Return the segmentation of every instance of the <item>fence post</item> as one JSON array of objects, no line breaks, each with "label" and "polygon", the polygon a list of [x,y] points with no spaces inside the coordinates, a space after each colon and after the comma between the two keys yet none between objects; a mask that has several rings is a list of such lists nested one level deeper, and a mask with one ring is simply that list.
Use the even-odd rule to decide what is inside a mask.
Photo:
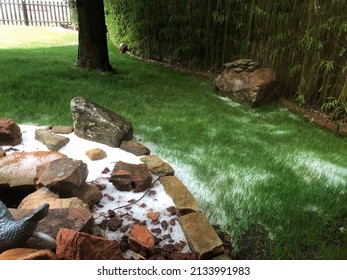
[{"label": "fence post", "polygon": [[23,12],[24,22],[26,26],[29,26],[29,22],[28,18],[27,7],[25,1],[26,0],[22,0],[22,4]]}]

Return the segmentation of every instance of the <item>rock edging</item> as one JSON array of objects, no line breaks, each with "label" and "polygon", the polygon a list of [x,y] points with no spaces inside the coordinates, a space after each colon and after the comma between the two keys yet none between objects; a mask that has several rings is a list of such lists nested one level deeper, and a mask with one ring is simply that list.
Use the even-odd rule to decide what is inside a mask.
[{"label": "rock edging", "polygon": [[304,108],[300,106],[296,103],[288,100],[284,98],[279,98],[278,100],[279,104],[285,107],[291,111],[300,115],[304,117],[311,123],[313,123],[318,126],[334,133],[341,136],[347,137],[347,125],[343,125],[336,122],[330,120],[324,117],[319,114]]}]

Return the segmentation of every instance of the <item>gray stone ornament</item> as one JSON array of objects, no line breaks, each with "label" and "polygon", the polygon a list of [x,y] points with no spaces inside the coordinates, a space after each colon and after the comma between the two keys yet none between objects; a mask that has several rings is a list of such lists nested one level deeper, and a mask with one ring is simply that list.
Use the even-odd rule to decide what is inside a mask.
[{"label": "gray stone ornament", "polygon": [[23,245],[30,237],[36,237],[44,240],[55,246],[55,240],[48,235],[41,232],[35,232],[38,222],[44,218],[48,214],[49,204],[44,204],[37,208],[32,215],[26,217],[19,221],[15,221],[12,215],[8,209],[2,201],[0,201],[0,252],[10,249],[19,247]]}]

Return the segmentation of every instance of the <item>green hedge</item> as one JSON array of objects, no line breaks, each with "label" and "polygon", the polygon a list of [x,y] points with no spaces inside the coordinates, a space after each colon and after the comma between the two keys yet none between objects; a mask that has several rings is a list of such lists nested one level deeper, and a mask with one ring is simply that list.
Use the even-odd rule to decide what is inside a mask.
[{"label": "green hedge", "polygon": [[152,0],[105,0],[106,19],[112,40],[116,43],[126,42],[134,53],[141,56],[206,71],[221,71],[224,63],[240,58],[252,58],[258,61],[264,66],[274,67],[279,75],[283,95],[308,104],[326,104],[330,96],[341,104],[346,101],[347,93],[346,82],[346,39],[347,29],[345,0],[322,1],[318,0],[295,1],[289,0],[270,1],[262,0]]}]

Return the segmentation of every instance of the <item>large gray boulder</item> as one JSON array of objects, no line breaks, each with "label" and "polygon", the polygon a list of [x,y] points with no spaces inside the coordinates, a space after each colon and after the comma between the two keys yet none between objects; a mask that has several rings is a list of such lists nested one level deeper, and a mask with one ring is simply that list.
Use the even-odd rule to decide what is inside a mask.
[{"label": "large gray boulder", "polygon": [[76,97],[71,100],[70,107],[73,115],[74,127],[74,133],[78,136],[85,139],[105,144],[114,147],[119,147],[122,141],[127,140],[132,140],[133,136],[133,128],[130,122],[116,113],[82,97]]},{"label": "large gray boulder", "polygon": [[265,104],[275,100],[278,98],[278,82],[276,79],[276,75],[274,70],[270,68],[259,68],[259,65],[255,62],[249,59],[242,59],[225,64],[225,68],[221,75],[218,76],[214,81],[215,88],[221,95],[227,97],[236,102],[249,105],[253,107]]}]

